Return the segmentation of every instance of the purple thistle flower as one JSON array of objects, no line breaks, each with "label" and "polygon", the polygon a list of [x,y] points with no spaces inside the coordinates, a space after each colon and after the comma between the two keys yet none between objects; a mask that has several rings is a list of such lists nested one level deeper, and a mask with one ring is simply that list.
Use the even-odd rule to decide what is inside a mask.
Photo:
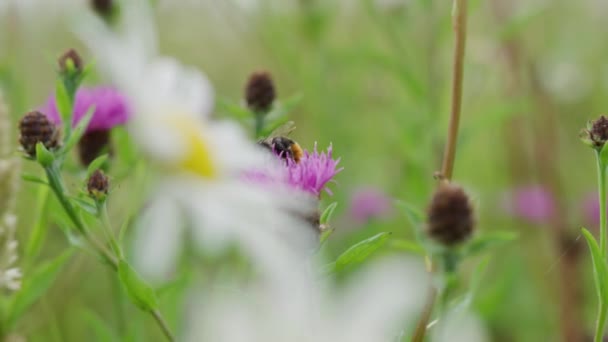
[{"label": "purple thistle flower", "polygon": [[304,151],[304,155],[298,163],[292,160],[287,160],[287,183],[293,187],[313,194],[319,197],[323,189],[332,196],[331,190],[325,186],[331,181],[336,174],[343,170],[343,168],[337,168],[340,159],[332,159],[332,145],[328,147],[327,152],[318,153],[317,148],[317,144],[315,143],[314,151],[311,153],[308,151]]},{"label": "purple thistle flower", "polygon": [[600,222],[600,209],[599,200],[597,192],[591,192],[586,195],[583,201],[582,205],[582,209],[585,224],[590,225],[598,226]]},{"label": "purple thistle flower", "polygon": [[371,187],[366,187],[355,190],[351,197],[350,210],[350,215],[353,220],[360,224],[368,223],[371,219],[380,218],[385,218],[391,215],[392,209],[392,199],[378,189]]},{"label": "purple thistle flower", "polygon": [[504,205],[505,210],[514,216],[534,223],[545,223],[555,212],[555,204],[553,196],[551,192],[539,185],[532,185],[514,189],[512,192],[507,195]]},{"label": "purple thistle flower", "polygon": [[[128,121],[130,114],[127,98],[115,88],[107,86],[101,86],[97,87],[82,87],[77,90],[72,121],[72,126],[76,126],[78,122],[82,119],[91,107],[95,105],[95,111],[87,128],[86,132],[99,131],[107,131],[118,125],[123,125]],[[44,106],[39,110],[44,114],[52,121],[56,124],[61,124],[61,118],[57,106],[55,96],[51,95]]]}]

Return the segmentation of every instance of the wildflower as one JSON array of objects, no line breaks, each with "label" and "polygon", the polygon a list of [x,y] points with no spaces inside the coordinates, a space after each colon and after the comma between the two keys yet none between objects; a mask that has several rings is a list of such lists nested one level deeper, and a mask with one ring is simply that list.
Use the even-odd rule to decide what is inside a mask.
[{"label": "wildflower", "polygon": [[538,185],[532,185],[515,189],[506,196],[504,202],[504,209],[513,216],[523,219],[532,223],[545,223],[555,214],[555,202],[552,193],[543,187]]},{"label": "wildflower", "polygon": [[[118,89],[107,86],[101,86],[92,88],[82,87],[78,89],[75,100],[72,121],[72,126],[76,126],[92,107],[94,109],[94,113],[85,132],[78,145],[80,158],[83,165],[87,165],[100,155],[106,149],[110,147],[110,130],[117,126],[126,124],[131,116],[130,108],[126,96],[121,93]],[[46,103],[40,110],[52,120],[56,125],[61,125],[61,118],[57,106],[56,100],[54,94],[48,98]]]},{"label": "wildflower", "polygon": [[40,142],[48,149],[53,149],[59,146],[59,129],[43,114],[37,111],[33,111],[28,113],[20,120],[19,125],[20,136],[19,141],[24,150],[29,156],[36,156],[36,145]]},{"label": "wildflower", "polygon": [[434,194],[428,209],[427,233],[430,238],[443,245],[449,247],[463,242],[472,236],[474,225],[473,209],[467,195],[461,187],[451,184],[441,184]]},{"label": "wildflower", "polygon": [[380,218],[385,218],[391,214],[392,208],[391,199],[385,194],[378,189],[370,187],[357,189],[351,196],[350,211],[350,217],[356,222],[360,224],[366,223],[373,219]]},{"label": "wildflower", "polygon": [[95,170],[89,178],[87,182],[87,190],[90,196],[96,200],[100,200],[104,199],[108,192],[109,188],[109,181],[107,176],[100,170]]},{"label": "wildflower", "polygon": [[[276,279],[259,279],[244,286],[221,284],[210,289],[204,289],[187,314],[185,341],[199,341],[204,340],[230,342],[244,341],[255,342],[281,342],[285,341],[318,342],[350,342],[397,341],[403,328],[413,323],[422,310],[427,283],[423,265],[410,260],[389,258],[372,262],[359,271],[343,286],[332,286],[305,270],[291,268],[278,273]],[[227,287],[231,290],[221,291]]]},{"label": "wildflower", "polygon": [[213,107],[213,90],[207,78],[195,70],[183,66],[172,58],[158,56],[156,50],[156,37],[150,9],[145,1],[136,0],[123,3],[120,19],[125,30],[121,33],[112,31],[94,15],[83,12],[78,32],[97,58],[97,65],[130,98],[134,114],[126,127],[145,158],[163,172],[156,193],[150,200],[139,222],[135,242],[135,262],[139,270],[152,280],[164,279],[174,269],[187,236],[192,237],[191,241],[199,252],[212,253],[237,244],[262,270],[278,262],[269,245],[290,246],[292,250],[308,251],[308,244],[315,239],[301,227],[303,223],[292,213],[307,209],[307,205],[270,188],[254,185],[243,180],[243,171],[257,169],[266,162],[267,156],[251,141],[237,124],[232,122],[210,122],[209,117]]},{"label": "wildflower", "polygon": [[344,169],[336,167],[341,159],[333,159],[332,154],[332,145],[328,147],[327,152],[318,153],[316,143],[313,152],[305,151],[303,156],[298,164],[292,160],[287,160],[287,181],[289,185],[296,189],[305,191],[319,197],[324,189],[328,194],[332,194],[331,190],[326,185],[333,179],[336,174]]},{"label": "wildflower", "polygon": [[264,114],[269,112],[272,106],[276,96],[276,93],[273,81],[269,73],[265,72],[256,72],[251,75],[246,85],[245,94],[246,103],[251,110],[259,114]]},{"label": "wildflower", "polygon": [[592,147],[597,150],[601,150],[604,145],[608,139],[608,118],[602,114],[597,120],[588,122],[587,128],[582,131],[580,135],[582,141],[586,144]]}]

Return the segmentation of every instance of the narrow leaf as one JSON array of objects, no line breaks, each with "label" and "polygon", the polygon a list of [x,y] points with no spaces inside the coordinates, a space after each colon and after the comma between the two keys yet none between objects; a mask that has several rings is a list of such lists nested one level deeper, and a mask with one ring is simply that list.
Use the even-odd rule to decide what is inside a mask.
[{"label": "narrow leaf", "polygon": [[70,135],[64,146],[62,150],[64,154],[65,153],[69,152],[80,140],[85,131],[89,124],[95,111],[95,106],[91,106],[86,113],[78,123]]},{"label": "narrow leaf", "polygon": [[330,221],[337,206],[337,202],[334,202],[327,206],[327,207],[323,212],[320,217],[320,224],[326,224]]},{"label": "narrow leaf", "polygon": [[39,163],[44,167],[46,167],[50,166],[53,162],[54,161],[54,157],[53,153],[48,150],[42,142],[38,142],[36,145],[36,158]]},{"label": "narrow leaf", "polygon": [[494,248],[516,240],[518,236],[518,234],[514,232],[504,231],[495,231],[493,232],[488,232],[475,237],[473,239],[467,246],[464,252],[465,255],[473,255],[482,253]]},{"label": "narrow leaf", "polygon": [[333,267],[333,271],[337,272],[351,266],[362,263],[364,261],[373,253],[383,245],[391,234],[390,232],[383,232],[360,242],[352,246],[337,258]]},{"label": "narrow leaf", "polygon": [[89,178],[93,173],[95,171],[101,168],[104,163],[108,160],[109,156],[108,154],[103,154],[92,161],[89,165],[87,169],[87,178]]},{"label": "narrow leaf", "polygon": [[421,255],[426,255],[424,247],[417,242],[416,241],[404,240],[400,239],[398,240],[391,240],[390,245],[393,248],[402,251],[410,252]]},{"label": "narrow leaf", "polygon": [[10,325],[14,324],[19,317],[32,305],[47,292],[54,282],[62,267],[72,254],[72,250],[68,250],[54,259],[42,264],[29,274],[25,274],[22,288],[18,291],[9,304],[10,320],[9,318]]},{"label": "narrow leaf", "polygon": [[55,95],[56,105],[63,123],[71,122],[71,102],[67,91],[63,82],[59,78],[56,83],[56,88]]},{"label": "narrow leaf", "polygon": [[21,178],[25,181],[26,181],[39,184],[48,185],[48,182],[38,176],[30,174],[25,173],[21,175]]},{"label": "narrow leaf", "polygon": [[118,267],[119,278],[126,290],[128,295],[134,304],[143,310],[148,311],[156,310],[158,306],[156,296],[153,289],[147,284],[125,260],[120,260]]},{"label": "narrow leaf", "polygon": [[[591,233],[586,229],[582,227],[582,232],[587,241],[591,254],[593,265],[594,272],[593,273],[597,292],[600,303],[606,303],[608,298],[606,290],[607,288],[607,283],[608,269],[605,261],[601,255],[600,249],[595,239]],[[604,310],[608,307],[605,305],[600,305],[605,308]]]}]

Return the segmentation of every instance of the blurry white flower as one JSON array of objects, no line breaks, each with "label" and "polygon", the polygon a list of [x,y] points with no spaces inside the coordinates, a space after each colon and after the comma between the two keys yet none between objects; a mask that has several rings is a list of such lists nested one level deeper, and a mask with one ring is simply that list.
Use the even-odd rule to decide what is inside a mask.
[{"label": "blurry white flower", "polygon": [[9,117],[8,110],[3,101],[2,95],[0,92],[0,288],[4,288],[13,291],[19,289],[20,285],[21,273],[19,269],[14,266],[17,260],[17,249],[18,243],[15,239],[15,232],[17,219],[14,214],[15,204],[18,183],[19,165],[19,160],[10,156],[11,144],[9,142],[11,134],[10,133],[12,126]]},{"label": "blurry white flower", "polygon": [[269,279],[265,282],[254,283],[245,288],[205,289],[200,298],[192,302],[186,329],[186,341],[259,342],[372,342],[396,341],[402,330],[411,326],[422,310],[428,285],[422,280],[427,279],[423,265],[401,258],[372,262],[348,281],[347,285],[338,287],[314,279],[305,269],[284,270],[281,274],[281,279]]},{"label": "blurry white flower", "polygon": [[452,310],[445,315],[431,330],[432,341],[437,342],[482,342],[489,341],[489,338],[485,329],[480,320],[471,313],[466,311]]},{"label": "blurry white flower", "polygon": [[[194,244],[205,249],[220,249],[236,243],[265,267],[272,267],[269,244],[282,245],[276,241],[288,240],[301,245],[291,250],[305,252],[313,238],[313,233],[294,213],[311,210],[312,201],[301,201],[302,196],[287,196],[286,190],[249,182],[242,176],[245,171],[269,167],[279,168],[280,164],[250,140],[236,124],[229,122],[213,122],[208,119],[213,107],[213,90],[207,78],[195,70],[183,66],[171,58],[158,56],[155,29],[150,9],[144,0],[124,1],[121,11],[122,22],[116,31],[105,26],[102,21],[90,13],[79,15],[78,33],[96,56],[96,64],[130,98],[134,112],[128,128],[135,141],[148,159],[163,170],[164,177],[155,197],[151,201],[140,223],[136,245],[136,264],[148,277],[159,278],[171,271],[184,243],[184,227],[190,228]],[[291,249],[284,247],[286,254]]]}]

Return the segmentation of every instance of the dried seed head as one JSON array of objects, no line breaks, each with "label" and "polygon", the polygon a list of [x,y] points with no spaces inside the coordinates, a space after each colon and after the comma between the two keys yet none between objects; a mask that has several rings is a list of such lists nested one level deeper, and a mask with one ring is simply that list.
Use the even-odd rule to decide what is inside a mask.
[{"label": "dried seed head", "polygon": [[60,73],[65,74],[72,72],[68,66],[68,60],[70,60],[73,65],[75,72],[79,73],[83,71],[83,61],[79,54],[74,49],[70,49],[64,53],[58,60],[58,64]]},{"label": "dried seed head", "polygon": [[442,184],[436,191],[432,199],[428,209],[428,218],[427,235],[433,240],[447,247],[453,246],[465,241],[472,235],[474,224],[473,209],[471,204],[467,195],[461,187],[451,184]]},{"label": "dried seed head", "polygon": [[59,146],[59,129],[43,114],[37,111],[32,111],[27,114],[20,120],[19,125],[20,135],[19,142],[27,154],[33,157],[36,153],[36,145],[39,141],[49,150],[53,149]]},{"label": "dried seed head", "polygon": [[107,195],[109,188],[109,181],[107,176],[102,171],[98,169],[98,170],[94,171],[90,177],[87,183],[87,190],[90,196],[96,199],[103,199]]},{"label": "dried seed head", "polygon": [[270,74],[266,72],[256,72],[251,75],[246,85],[245,92],[245,99],[249,108],[257,113],[266,113],[271,109],[276,96],[274,84]]},{"label": "dried seed head", "polygon": [[87,166],[94,160],[102,154],[106,149],[110,149],[110,131],[106,130],[101,130],[97,131],[92,131],[84,134],[81,138],[78,144],[78,152],[82,165]]}]

